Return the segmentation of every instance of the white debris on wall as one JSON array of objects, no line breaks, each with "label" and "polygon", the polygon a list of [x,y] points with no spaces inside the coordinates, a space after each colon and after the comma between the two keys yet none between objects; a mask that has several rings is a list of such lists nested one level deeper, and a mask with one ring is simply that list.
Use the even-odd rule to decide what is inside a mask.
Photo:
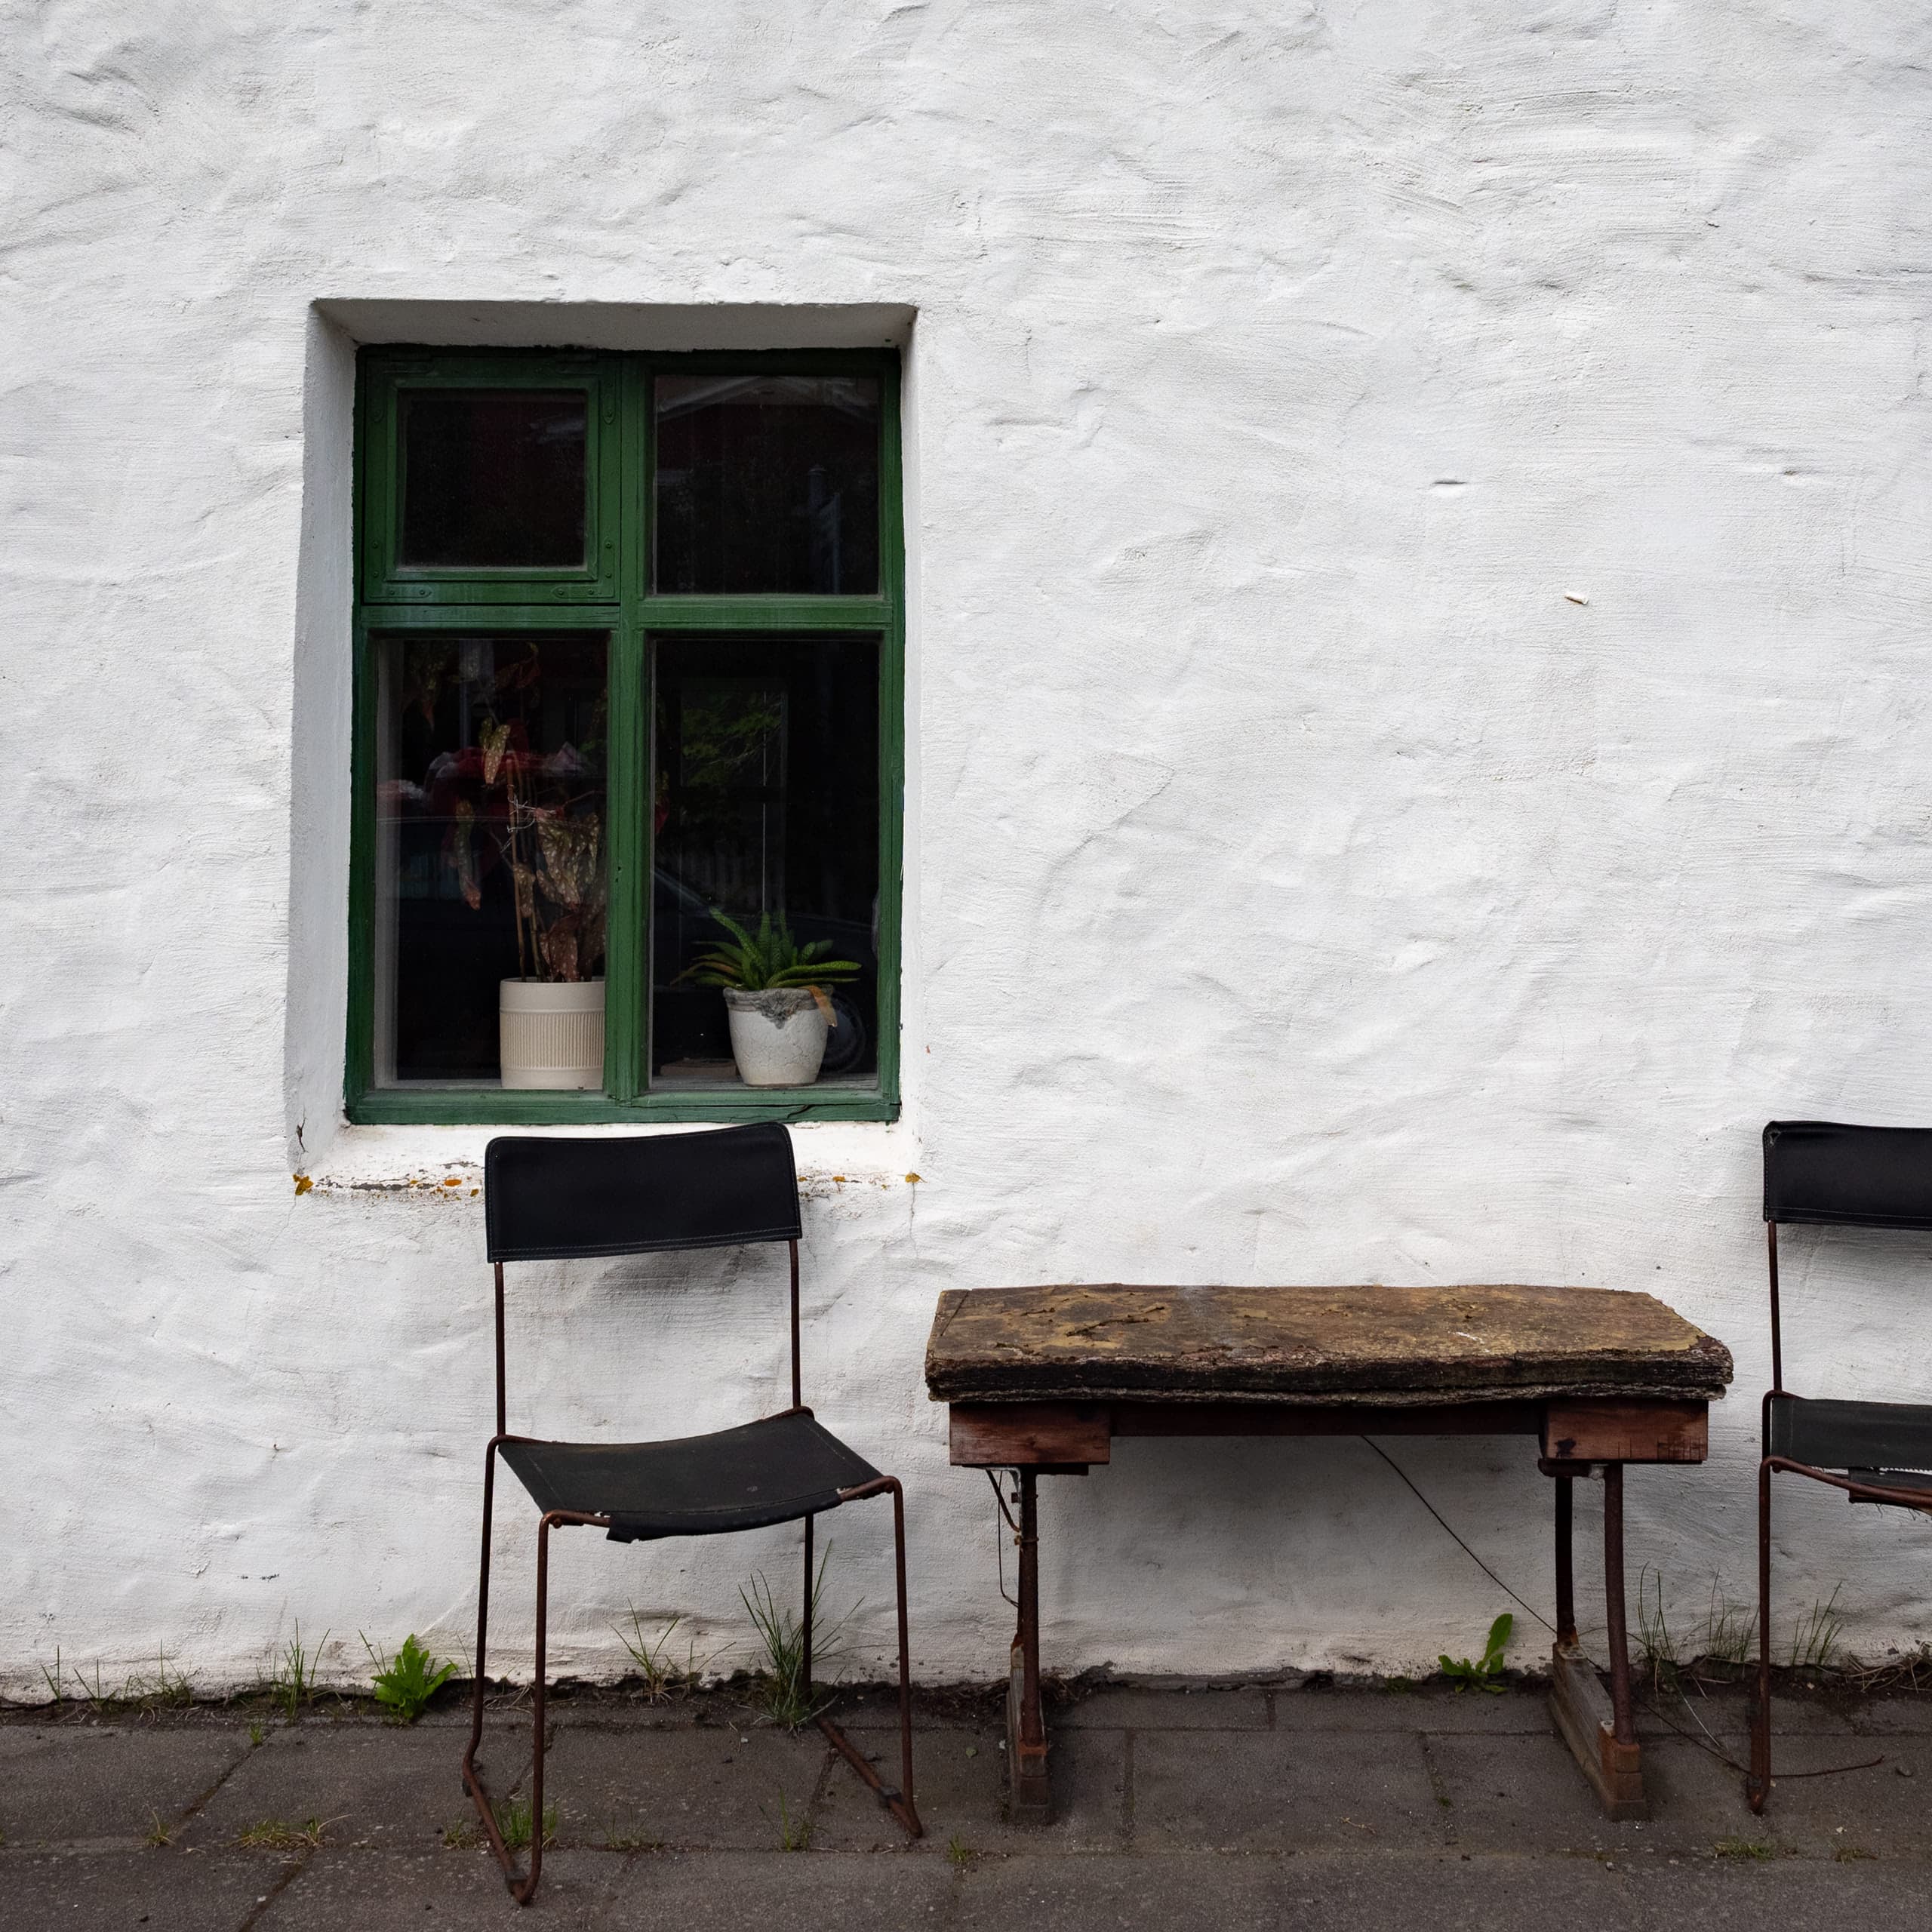
[{"label": "white debris on wall", "polygon": [[[1007,1634],[986,1482],[951,1468],[919,1364],[937,1291],[1004,1281],[1555,1281],[1651,1289],[1730,1344],[1740,1370],[1706,1467],[1632,1476],[1631,1553],[1688,1612],[1751,1589],[1756,1395],[1767,1380],[1756,1134],[1772,1115],[1932,1121],[1925,999],[1928,848],[1927,26],[1920,8],[1195,4],[514,5],[145,4],[16,10],[7,20],[0,555],[8,841],[0,1114],[7,1487],[0,1685],[29,1696],[54,1661],[134,1669],[162,1646],[204,1684],[249,1679],[297,1624],[346,1675],[413,1629],[455,1655],[469,1642],[491,1349],[474,1131],[340,1128],[346,789],[349,397],[355,340],[438,330],[451,341],[905,342],[910,583],[905,1119],[805,1131],[808,1389],[824,1417],[908,1484],[916,1667],[928,1678],[995,1674]],[[1364,1445],[1129,1441],[1107,1470],[1044,1488],[1047,1664],[1198,1672],[1412,1667],[1474,1644],[1505,1600]],[[681,1434],[781,1400],[783,1273],[761,1255],[531,1271],[512,1290],[512,1426]],[[1807,1393],[1932,1390],[1921,1236],[1790,1241],[1789,1358]],[[614,1672],[620,1618],[681,1613],[724,1663],[747,1634],[737,1585],[795,1564],[791,1534],[690,1546],[559,1538],[552,1637],[560,1669]],[[1925,1523],[1786,1498],[1781,1624],[1838,1586],[1849,1643],[1872,1655],[1928,1635]],[[1391,1450],[1485,1561],[1534,1602],[1549,1596],[1548,1491],[1521,1443],[1408,1441]],[[890,1524],[858,1506],[829,1523],[834,1607],[860,1598],[854,1666],[888,1654]],[[503,1509],[494,1664],[527,1669],[531,1526]]]}]

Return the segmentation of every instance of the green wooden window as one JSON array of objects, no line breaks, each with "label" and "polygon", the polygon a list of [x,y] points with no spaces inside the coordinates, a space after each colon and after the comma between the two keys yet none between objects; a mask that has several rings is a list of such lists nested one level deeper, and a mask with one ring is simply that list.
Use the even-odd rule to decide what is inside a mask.
[{"label": "green wooden window", "polygon": [[[892,1118],[897,1112],[903,628],[897,358],[889,352],[665,355],[370,348],[360,356],[357,414],[354,757],[346,1107],[355,1121],[531,1124],[632,1119]],[[798,949],[811,989],[728,1000],[702,963],[768,921],[769,935]]]}]

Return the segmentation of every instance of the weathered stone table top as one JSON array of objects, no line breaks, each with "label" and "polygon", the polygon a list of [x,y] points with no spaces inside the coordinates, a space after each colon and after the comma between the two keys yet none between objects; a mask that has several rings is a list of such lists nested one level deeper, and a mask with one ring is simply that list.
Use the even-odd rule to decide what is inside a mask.
[{"label": "weathered stone table top", "polygon": [[929,1395],[943,1401],[1150,1400],[1408,1404],[1589,1396],[1692,1400],[1721,1398],[1733,1372],[1729,1351],[1649,1294],[1561,1286],[1151,1287],[1114,1284],[948,1291],[941,1295],[925,1358]]}]

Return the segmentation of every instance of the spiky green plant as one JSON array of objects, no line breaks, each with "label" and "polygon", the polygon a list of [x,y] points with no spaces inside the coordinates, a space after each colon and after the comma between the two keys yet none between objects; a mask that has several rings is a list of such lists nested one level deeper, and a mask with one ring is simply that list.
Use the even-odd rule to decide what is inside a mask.
[{"label": "spiky green plant", "polygon": [[775,922],[768,912],[761,914],[755,933],[719,909],[713,908],[712,916],[731,936],[730,942],[718,941],[679,977],[698,984],[730,988],[749,992],[797,988],[809,991],[830,1023],[837,1023],[823,986],[847,982],[863,970],[857,961],[826,958],[832,943],[826,940],[798,946],[782,914]]},{"label": "spiky green plant", "polygon": [[1504,1668],[1504,1653],[1513,1628],[1513,1613],[1503,1613],[1494,1621],[1489,1631],[1483,1656],[1479,1660],[1454,1660],[1445,1654],[1438,1656],[1438,1666],[1460,1693],[1472,1684],[1493,1694],[1502,1694],[1505,1687],[1500,1681]]},{"label": "spiky green plant", "polygon": [[402,1724],[414,1724],[443,1684],[457,1673],[456,1664],[432,1657],[411,1633],[393,1658],[385,1659],[364,1636],[361,1638],[374,1666],[373,1693],[376,1700]]}]

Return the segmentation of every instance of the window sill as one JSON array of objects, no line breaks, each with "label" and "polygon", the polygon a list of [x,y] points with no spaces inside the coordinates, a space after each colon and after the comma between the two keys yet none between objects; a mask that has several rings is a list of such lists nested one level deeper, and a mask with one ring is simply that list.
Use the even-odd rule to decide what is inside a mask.
[{"label": "window sill", "polygon": [[899,1117],[899,1103],[874,1088],[835,1087],[758,1090],[735,1085],[710,1089],[654,1092],[628,1102],[614,1101],[604,1094],[576,1091],[443,1088],[372,1089],[349,1102],[346,1112],[351,1124],[503,1126],[547,1126],[685,1123],[700,1124],[777,1119],[792,1124],[823,1121],[891,1122]]},{"label": "window sill", "polygon": [[[501,1128],[472,1122],[460,1125],[353,1124],[341,1128],[318,1159],[294,1177],[298,1195],[404,1195],[462,1201],[481,1192],[485,1149]],[[849,1187],[887,1188],[918,1184],[917,1139],[903,1121],[869,1121],[790,1122],[799,1177],[808,1196],[834,1195]],[[620,1131],[674,1132],[703,1122],[651,1121],[627,1114],[619,1122],[577,1121],[561,1129],[549,1123],[532,1129],[540,1132],[586,1129],[600,1138]]]}]

